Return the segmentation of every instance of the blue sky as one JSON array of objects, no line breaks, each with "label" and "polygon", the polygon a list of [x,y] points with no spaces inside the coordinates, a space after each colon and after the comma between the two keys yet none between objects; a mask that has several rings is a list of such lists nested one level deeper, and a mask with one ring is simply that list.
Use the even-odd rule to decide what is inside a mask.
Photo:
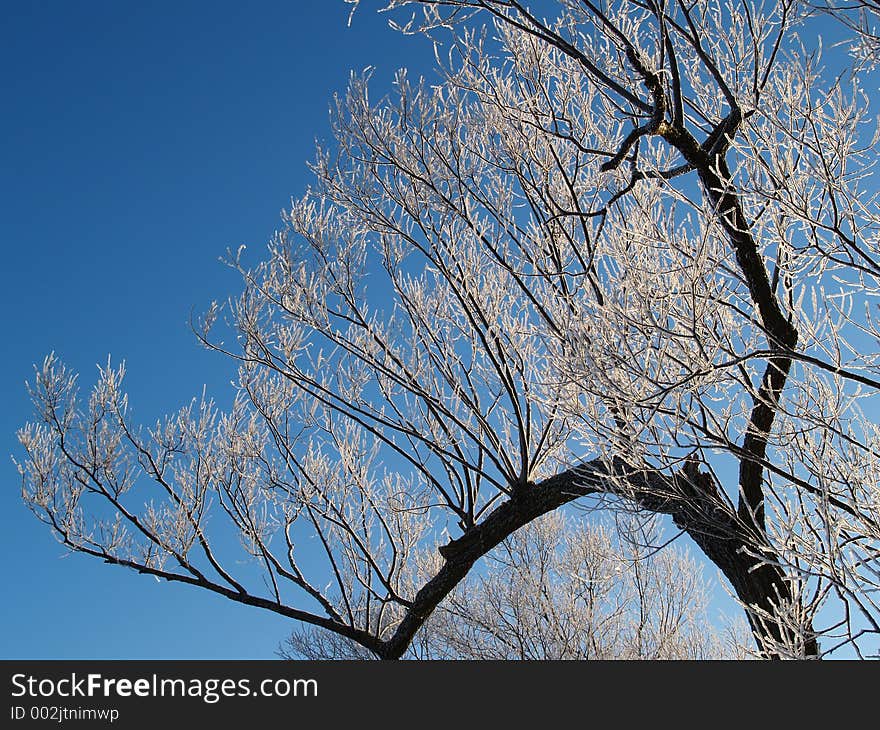
[{"label": "blue sky", "polygon": [[36,362],[54,349],[88,387],[107,355],[128,362],[127,384],[137,421],[148,423],[200,393],[204,382],[219,397],[234,373],[224,360],[200,348],[188,326],[189,314],[238,291],[238,278],[217,261],[227,248],[245,243],[256,255],[279,224],[279,212],[304,190],[316,138],[327,138],[331,93],[344,90],[350,70],[376,65],[375,82],[386,84],[397,67],[430,58],[430,47],[389,30],[384,19],[364,6],[347,28],[348,6],[338,0],[231,2],[30,1],[4,4],[0,41],[3,111],[0,115],[0,274],[4,356],[0,361],[0,431],[3,435],[0,571],[4,585],[1,652],[7,658],[270,658],[291,625],[287,620],[182,586],[172,586],[66,552],[20,502],[18,473],[8,455],[17,451],[15,432],[31,415],[24,384]]}]

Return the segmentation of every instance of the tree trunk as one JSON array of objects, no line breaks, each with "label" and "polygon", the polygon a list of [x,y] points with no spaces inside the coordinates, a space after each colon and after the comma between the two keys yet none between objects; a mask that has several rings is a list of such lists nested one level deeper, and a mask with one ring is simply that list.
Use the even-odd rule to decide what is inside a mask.
[{"label": "tree trunk", "polygon": [[746,612],[759,651],[769,659],[780,659],[778,652],[765,650],[763,638],[768,638],[776,645],[796,645],[799,641],[803,641],[803,653],[808,657],[818,657],[818,647],[815,637],[810,634],[800,637],[795,636],[792,628],[782,624],[777,617],[776,605],[789,603],[792,599],[791,589],[781,569],[768,561],[772,554],[762,559],[755,557],[748,541],[725,535],[721,536],[707,535],[702,529],[687,529],[689,534],[713,563],[721,570],[730,583],[740,601],[752,609]]},{"label": "tree trunk", "polygon": [[[766,540],[764,529],[756,529],[755,520],[743,520],[740,515],[732,514],[719,497],[718,489],[709,474],[688,467],[675,478],[677,491],[681,496],[657,510],[671,514],[676,525],[686,531],[703,552],[725,575],[740,601],[748,607],[747,616],[758,649],[762,656],[771,659],[781,659],[779,652],[765,649],[765,639],[771,645],[796,647],[799,642],[806,657],[818,658],[818,645],[811,627],[787,627],[778,615],[777,607],[791,602],[793,598],[791,588],[776,560],[775,552]],[[653,501],[649,494],[644,501]]]},{"label": "tree trunk", "polygon": [[[403,655],[415,634],[432,612],[466,575],[474,563],[525,524],[580,497],[601,492],[614,494],[633,501],[645,510],[671,515],[676,525],[687,532],[706,555],[726,576],[740,601],[751,608],[748,618],[758,649],[766,658],[781,659],[780,653],[765,650],[763,639],[770,638],[774,644],[795,645],[799,638],[777,619],[776,605],[790,601],[793,595],[781,569],[772,563],[773,555],[769,545],[755,537],[753,529],[725,506],[710,475],[688,466],[673,478],[654,470],[635,469],[620,458],[612,462],[596,459],[544,480],[518,489],[514,496],[494,509],[484,520],[462,536],[441,547],[440,552],[446,562],[434,578],[422,587],[392,636],[377,653],[383,659],[398,659]],[[804,641],[804,654],[814,657],[818,654],[817,643],[811,632]],[[766,555],[763,561],[756,554]]]}]

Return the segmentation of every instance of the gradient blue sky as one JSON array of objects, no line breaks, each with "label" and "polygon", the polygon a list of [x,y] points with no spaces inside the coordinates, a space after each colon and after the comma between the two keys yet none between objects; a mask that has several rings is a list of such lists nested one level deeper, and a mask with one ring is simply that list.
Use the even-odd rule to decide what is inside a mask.
[{"label": "gradient blue sky", "polygon": [[339,0],[231,2],[168,1],[144,3],[85,0],[75,2],[30,0],[4,3],[0,35],[0,186],[0,264],[3,356],[0,362],[2,465],[0,469],[0,572],[3,584],[0,653],[5,658],[270,658],[291,625],[287,620],[185,587],[169,585],[66,552],[20,502],[18,474],[8,455],[18,450],[14,433],[31,415],[24,386],[34,364],[54,349],[88,386],[109,354],[128,363],[128,388],[137,421],[149,423],[201,392],[203,382],[217,396],[234,373],[221,358],[200,348],[188,326],[189,314],[238,290],[238,279],[217,261],[227,248],[246,243],[257,254],[279,224],[279,211],[304,190],[316,139],[329,136],[328,109],[333,92],[344,90],[350,70],[375,65],[377,85],[387,84],[397,67],[431,59],[428,45],[388,30],[385,19],[363,6],[347,28],[348,6]]}]

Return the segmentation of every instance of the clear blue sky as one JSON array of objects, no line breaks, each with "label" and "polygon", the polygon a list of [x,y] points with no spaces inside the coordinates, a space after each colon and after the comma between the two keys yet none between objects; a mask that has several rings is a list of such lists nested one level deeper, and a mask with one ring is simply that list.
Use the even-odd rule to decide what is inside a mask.
[{"label": "clear blue sky", "polygon": [[32,364],[54,349],[89,385],[108,354],[128,362],[128,386],[137,421],[149,423],[201,392],[203,382],[217,396],[234,374],[221,358],[198,347],[188,325],[189,314],[238,291],[238,279],[217,261],[227,248],[246,243],[256,255],[279,224],[279,211],[304,190],[316,138],[328,138],[328,109],[333,91],[343,91],[350,71],[374,64],[380,87],[400,65],[431,64],[430,48],[416,39],[401,37],[367,6],[359,10],[350,29],[346,25],[349,7],[340,0],[226,2],[181,0],[159,2],[30,0],[4,4],[0,35],[0,75],[3,98],[0,116],[0,305],[3,339],[0,373],[2,451],[0,525],[0,572],[3,584],[0,655],[11,658],[270,658],[291,625],[287,620],[182,586],[167,584],[64,551],[20,502],[18,474],[8,455],[18,450],[14,433],[31,415],[23,382],[32,375]]}]

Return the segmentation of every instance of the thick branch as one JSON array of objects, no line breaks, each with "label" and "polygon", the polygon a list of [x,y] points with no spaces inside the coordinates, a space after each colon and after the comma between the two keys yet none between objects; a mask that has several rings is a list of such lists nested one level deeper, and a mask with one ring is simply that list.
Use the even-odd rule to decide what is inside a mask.
[{"label": "thick branch", "polygon": [[598,490],[589,484],[596,481],[596,477],[588,467],[577,467],[543,481],[518,490],[515,497],[499,505],[479,524],[463,536],[439,548],[446,562],[436,575],[419,590],[409,610],[380,655],[386,659],[398,659],[403,655],[416,633],[439,604],[465,577],[475,562],[527,523],[577,498]]},{"label": "thick branch", "polygon": [[[497,507],[485,520],[463,536],[439,548],[446,562],[436,575],[421,588],[394,634],[377,653],[384,659],[398,659],[404,654],[416,633],[440,603],[466,576],[475,562],[527,523],[582,496],[602,492],[628,499],[647,511],[671,515],[676,525],[687,532],[710,560],[722,570],[742,602],[750,607],[749,618],[758,645],[767,636],[780,643],[787,639],[786,628],[771,620],[761,621],[760,615],[775,615],[777,606],[793,598],[783,572],[773,561],[771,549],[727,508],[713,479],[689,464],[673,477],[656,470],[635,468],[619,458],[610,462],[597,458],[516,492],[515,497]],[[808,639],[806,649],[809,654],[817,654],[816,641]]]},{"label": "thick branch", "polygon": [[732,138],[742,120],[739,110],[735,108],[713,131],[702,145],[698,145],[693,136],[684,129],[662,124],[659,131],[669,143],[676,147],[698,173],[702,185],[734,250],[738,266],[747,284],[751,299],[757,309],[771,351],[781,355],[770,358],[753,402],[753,406],[743,443],[743,449],[747,456],[740,461],[740,503],[738,508],[739,518],[763,535],[765,528],[763,497],[763,468],[761,464],[765,457],[769,434],[774,422],[779,399],[786,382],[792,361],[780,353],[794,350],[798,340],[798,332],[779,304],[765,264],[740,201],[733,189],[731,175],[725,157]]}]

